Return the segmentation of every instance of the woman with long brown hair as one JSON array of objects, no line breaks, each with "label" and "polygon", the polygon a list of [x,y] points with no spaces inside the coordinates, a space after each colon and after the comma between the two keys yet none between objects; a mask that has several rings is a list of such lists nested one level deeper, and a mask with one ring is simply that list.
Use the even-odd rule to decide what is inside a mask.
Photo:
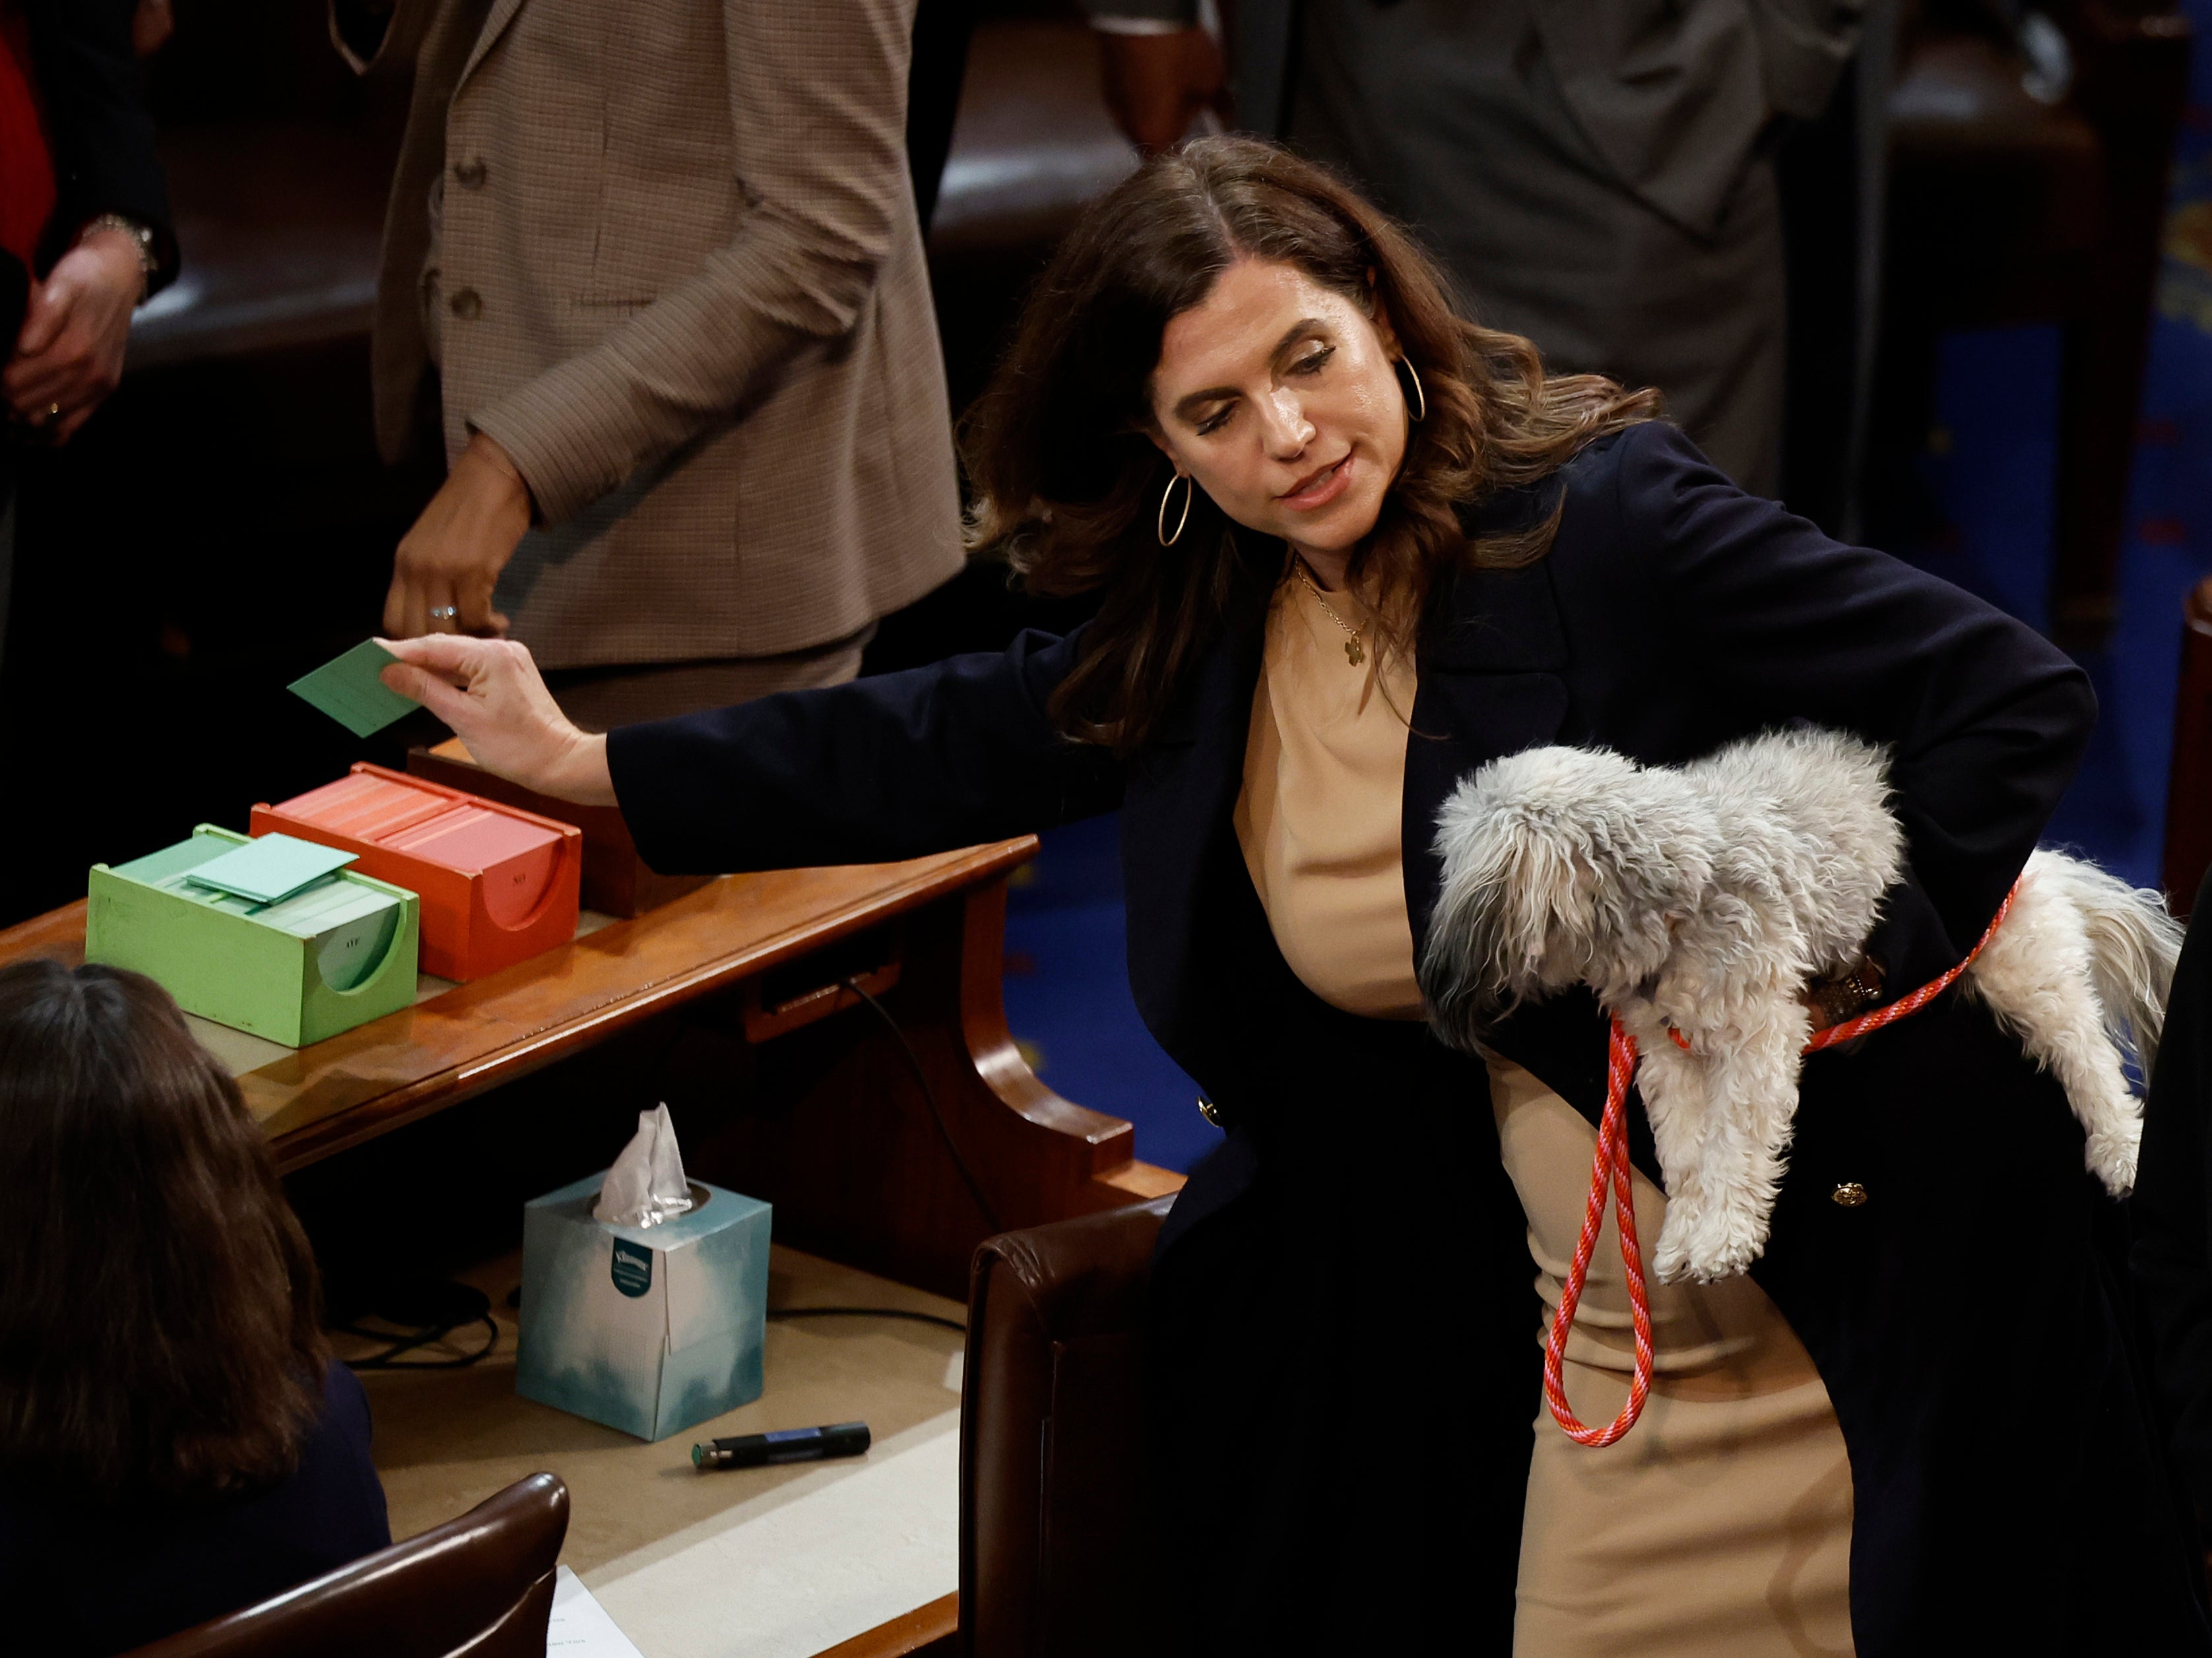
[{"label": "woman with long brown hair", "polygon": [[[1593,378],[1551,378],[1526,343],[1470,322],[1408,238],[1329,174],[1257,141],[1210,138],[1153,160],[1096,206],[1057,252],[967,434],[977,540],[1003,544],[1033,589],[1100,596],[1087,627],[916,671],[596,736],[561,721],[520,648],[492,641],[412,641],[386,679],[429,704],[490,768],[569,799],[617,803],[655,867],[726,870],[899,858],[1121,808],[1132,983],[1146,1020],[1231,1131],[1183,1189],[1163,1232],[1149,1306],[1157,1571],[1148,1583],[1157,1644],[1194,1650],[1469,1650],[1565,1658],[1984,1649],[2061,1654],[2212,1651],[2100,1230],[2111,1225],[2063,1096],[1980,1007],[1953,994],[1848,1050],[1808,1060],[1765,1250],[1746,1275],[1648,1289],[1601,1243],[1586,1277],[1571,1266],[1607,1093],[1607,1019],[1584,988],[1522,1005],[1484,1029],[1480,1059],[1432,1034],[1416,968],[1439,902],[1438,811],[1470,772],[1530,748],[1575,744],[1667,767],[1798,721],[1881,744],[1907,861],[1859,958],[1803,994],[1829,1020],[1940,978],[1990,926],[2079,757],[2094,710],[2084,676],[2031,632],[1966,594],[1735,490],[1642,395]],[[1615,1444],[1556,1427],[1540,1401],[1540,1315],[1575,1279],[1583,1309],[1559,1355],[1564,1418],[1601,1422],[1650,1383],[1640,1423]],[[1647,1127],[1632,1112],[1634,1206],[1650,1237],[1668,1201]],[[1648,1310],[1651,1376],[1631,1332]]]},{"label": "woman with long brown hair", "polygon": [[368,1406],[358,1381],[332,1359],[320,1330],[316,1265],[254,1122],[230,1076],[198,1044],[170,997],[149,979],[117,969],[33,961],[0,969],[0,1601],[9,1649],[66,1658],[119,1652],[255,1601],[389,1544],[383,1492],[369,1459]]}]

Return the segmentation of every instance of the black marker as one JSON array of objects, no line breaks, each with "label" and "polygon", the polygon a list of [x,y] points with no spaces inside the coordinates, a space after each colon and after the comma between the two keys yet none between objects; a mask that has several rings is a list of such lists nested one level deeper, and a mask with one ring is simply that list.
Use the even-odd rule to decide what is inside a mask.
[{"label": "black marker", "polygon": [[861,1455],[871,1448],[871,1433],[864,1421],[722,1438],[692,1446],[691,1457],[699,1471],[731,1467],[749,1467]]}]

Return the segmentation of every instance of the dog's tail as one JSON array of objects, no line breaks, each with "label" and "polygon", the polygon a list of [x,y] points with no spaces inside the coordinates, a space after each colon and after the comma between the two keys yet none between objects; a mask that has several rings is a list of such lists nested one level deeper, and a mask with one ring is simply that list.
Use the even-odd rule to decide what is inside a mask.
[{"label": "dog's tail", "polygon": [[2027,872],[2062,891],[2081,914],[2087,940],[2091,980],[2109,1033],[2147,1081],[2155,1059],[2183,932],[2158,890],[2135,888],[2092,863],[2045,848],[2031,854]]}]

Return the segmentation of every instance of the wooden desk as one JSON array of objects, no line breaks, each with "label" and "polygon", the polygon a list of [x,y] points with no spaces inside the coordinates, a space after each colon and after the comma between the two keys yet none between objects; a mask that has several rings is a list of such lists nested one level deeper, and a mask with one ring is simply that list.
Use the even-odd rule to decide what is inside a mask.
[{"label": "wooden desk", "polygon": [[[480,1363],[463,1369],[370,1370],[362,1375],[374,1422],[374,1452],[395,1539],[412,1535],[465,1511],[514,1480],[550,1470],[568,1485],[573,1512],[561,1559],[579,1574],[647,1658],[690,1658],[732,1651],[886,1658],[931,1650],[953,1627],[958,1517],[955,1455],[963,1339],[956,1331],[903,1321],[859,1318],[773,1321],[766,1327],[765,1391],[760,1400],[653,1443],[518,1396],[513,1387],[517,1323],[505,1300],[522,1272],[518,1250],[462,1272],[491,1301],[498,1339]],[[864,1459],[699,1474],[690,1463],[689,1447],[708,1438],[857,1418],[870,1423],[875,1444]],[[892,1306],[960,1321],[963,1306],[777,1245],[771,1253],[769,1306]],[[422,1357],[475,1351],[483,1333],[472,1326]],[[339,1336],[341,1356],[361,1356],[376,1344]],[[831,1514],[807,1497],[836,1485]]]},{"label": "wooden desk", "polygon": [[[988,1234],[1149,1198],[1180,1187],[1182,1176],[1133,1160],[1131,1125],[1060,1099],[1024,1063],[1006,1027],[1001,988],[1006,878],[1037,847],[1026,837],[896,864],[730,876],[631,921],[591,918],[572,944],[465,987],[426,979],[415,1006],[297,1052],[202,1023],[203,1041],[229,1064],[286,1173],[305,1167],[655,1020],[679,1020],[728,1071],[732,1110],[685,1145],[686,1163],[700,1175],[773,1201],[778,1241],[964,1301],[972,1248]],[[73,963],[82,959],[84,904],[80,902],[0,933],[0,963],[44,955]],[[958,1177],[914,1072],[917,1064],[994,1212],[987,1220]],[[841,981],[851,977],[878,997],[902,1028],[914,1058]]]}]

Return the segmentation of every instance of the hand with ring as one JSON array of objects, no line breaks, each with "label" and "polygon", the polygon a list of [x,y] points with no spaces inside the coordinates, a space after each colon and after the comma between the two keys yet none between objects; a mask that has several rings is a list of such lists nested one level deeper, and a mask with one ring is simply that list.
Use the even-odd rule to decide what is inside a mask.
[{"label": "hand with ring", "polygon": [[478,432],[458,458],[447,481],[398,545],[382,620],[386,633],[400,639],[441,632],[501,636],[509,621],[492,608],[495,581],[531,522],[532,500],[521,474],[498,443]]},{"label": "hand with ring", "polygon": [[56,263],[43,282],[34,282],[12,357],[0,372],[0,390],[14,417],[52,444],[67,443],[120,381],[132,313],[144,290],[145,277],[137,242],[123,231],[103,228],[89,232]]}]

